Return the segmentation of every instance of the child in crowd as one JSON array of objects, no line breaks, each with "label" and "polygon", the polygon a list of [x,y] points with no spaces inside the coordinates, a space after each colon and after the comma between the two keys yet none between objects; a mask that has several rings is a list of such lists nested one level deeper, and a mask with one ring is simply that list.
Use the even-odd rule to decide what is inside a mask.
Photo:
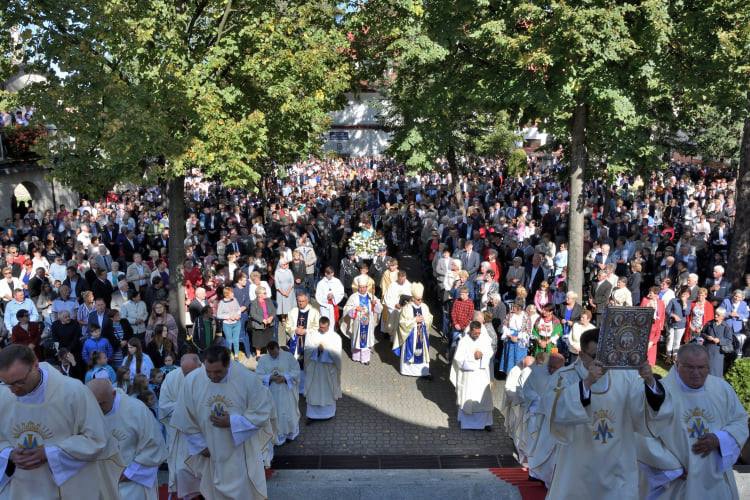
[{"label": "child in crowd", "polygon": [[112,357],[113,349],[109,341],[105,338],[101,338],[101,331],[99,326],[95,324],[89,324],[88,327],[89,337],[85,340],[82,351],[82,358],[84,362],[88,362],[92,359],[91,355],[95,352],[104,352],[108,360]]},{"label": "child in crowd", "polygon": [[136,397],[142,392],[148,391],[149,387],[149,379],[143,374],[137,374],[134,378],[132,383],[129,389],[128,394],[132,397]]},{"label": "child in crowd", "polygon": [[144,390],[137,394],[137,398],[147,406],[154,416],[158,421],[158,397],[153,391],[149,390]]},{"label": "child in crowd", "polygon": [[175,357],[172,353],[165,355],[164,360],[164,366],[161,367],[160,370],[163,373],[164,377],[173,370],[177,368],[177,365],[175,365]]},{"label": "child in crowd", "polygon": [[116,374],[112,367],[107,362],[107,358],[106,353],[99,351],[94,351],[91,356],[92,356],[89,364],[90,368],[85,376],[85,383],[87,383],[93,379],[108,378],[114,385],[117,381]]},{"label": "child in crowd", "polygon": [[158,399],[160,392],[160,388],[165,376],[163,372],[159,369],[153,368],[150,373],[150,378],[148,386],[148,389],[153,392]]},{"label": "child in crowd", "polygon": [[117,369],[116,374],[116,378],[115,387],[120,389],[124,392],[129,394],[130,386],[130,373],[128,367],[123,366]]}]

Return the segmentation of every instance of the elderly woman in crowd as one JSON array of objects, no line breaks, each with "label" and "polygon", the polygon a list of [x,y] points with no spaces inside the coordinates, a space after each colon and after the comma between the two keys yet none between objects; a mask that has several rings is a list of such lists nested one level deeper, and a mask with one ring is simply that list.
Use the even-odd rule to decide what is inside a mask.
[{"label": "elderly woman in crowd", "polygon": [[267,292],[263,287],[259,287],[256,291],[256,299],[251,302],[249,310],[252,333],[252,342],[255,349],[256,357],[259,357],[270,341],[274,340],[274,330],[276,309],[273,303],[267,296]]}]

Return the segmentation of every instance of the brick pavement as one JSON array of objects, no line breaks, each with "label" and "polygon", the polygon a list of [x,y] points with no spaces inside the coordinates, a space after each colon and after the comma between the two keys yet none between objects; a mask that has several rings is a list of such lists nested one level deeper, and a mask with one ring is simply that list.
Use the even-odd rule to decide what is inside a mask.
[{"label": "brick pavement", "polygon": [[[377,344],[369,367],[353,362],[347,355],[342,363],[342,399],[338,401],[336,417],[330,421],[315,422],[308,426],[304,424],[304,399],[301,395],[300,405],[303,416],[300,435],[297,439],[276,449],[276,456],[297,455],[453,455],[457,454],[510,455],[513,450],[512,442],[502,429],[502,418],[496,409],[492,432],[460,430],[456,417],[455,392],[448,379],[448,367],[442,355],[438,357],[435,348],[431,346],[431,368],[434,379],[430,381],[401,376],[398,371],[398,361],[384,341]],[[433,343],[442,348],[442,341],[433,335]]]}]

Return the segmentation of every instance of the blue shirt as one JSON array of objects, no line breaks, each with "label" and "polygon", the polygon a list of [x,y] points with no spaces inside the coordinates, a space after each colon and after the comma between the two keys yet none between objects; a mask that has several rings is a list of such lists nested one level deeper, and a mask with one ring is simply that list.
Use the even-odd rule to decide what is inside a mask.
[{"label": "blue shirt", "polygon": [[21,310],[25,310],[29,312],[31,322],[39,322],[39,314],[34,304],[31,299],[25,298],[22,302],[18,302],[14,299],[7,303],[5,310],[4,323],[8,332],[10,332],[15,325],[19,322],[16,316],[17,312]]}]

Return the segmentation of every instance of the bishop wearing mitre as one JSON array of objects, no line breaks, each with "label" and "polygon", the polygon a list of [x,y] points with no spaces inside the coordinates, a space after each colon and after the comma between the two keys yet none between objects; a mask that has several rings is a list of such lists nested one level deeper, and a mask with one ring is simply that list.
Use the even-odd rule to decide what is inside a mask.
[{"label": "bishop wearing mitre", "polygon": [[93,379],[87,385],[97,400],[103,413],[107,430],[117,444],[122,460],[126,467],[120,478],[119,487],[120,498],[130,500],[158,500],[157,479],[159,466],[167,459],[167,451],[159,423],[146,405],[136,398],[132,398],[120,390],[115,390],[109,379]]},{"label": "bishop wearing mitre", "polygon": [[429,378],[431,376],[429,366],[430,361],[429,350],[429,330],[433,318],[426,304],[422,302],[424,287],[421,283],[414,283],[411,287],[411,300],[400,309],[397,333],[394,337],[393,351],[400,358],[400,373],[403,375]]},{"label": "bishop wearing mitre", "polygon": [[351,339],[351,351],[353,360],[368,365],[371,357],[371,350],[375,343],[375,330],[380,318],[383,307],[381,303],[368,289],[370,278],[364,275],[359,275],[354,281],[358,291],[348,298],[343,311],[344,316],[341,323],[341,332]]}]

